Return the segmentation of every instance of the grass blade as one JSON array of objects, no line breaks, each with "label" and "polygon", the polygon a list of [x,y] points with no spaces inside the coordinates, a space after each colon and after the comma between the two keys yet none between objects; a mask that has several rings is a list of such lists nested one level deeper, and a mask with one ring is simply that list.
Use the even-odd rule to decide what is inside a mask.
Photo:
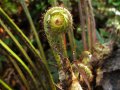
[{"label": "grass blade", "polygon": [[13,65],[20,76],[22,80],[22,81],[26,87],[28,89],[26,90],[30,90],[28,83],[24,75],[18,65],[11,56],[7,55],[7,56]]},{"label": "grass blade", "polygon": [[27,65],[23,62],[21,58],[12,51],[0,38],[0,44],[7,52],[11,54],[11,56],[15,58],[24,68],[29,74],[32,79],[33,80],[36,87],[37,88],[38,87],[37,82],[35,78],[30,70]]},{"label": "grass blade", "polygon": [[38,47],[40,51],[42,58],[44,58],[45,61],[46,59],[43,49],[41,42],[38,35],[35,27],[32,19],[26,4],[24,0],[19,0],[23,8],[29,22],[30,24],[32,32],[33,31],[36,41],[38,45]]},{"label": "grass blade", "polygon": [[[7,21],[9,25],[13,28],[14,28],[13,31],[15,28],[15,32],[17,32],[17,33],[22,39],[32,52],[35,56],[36,55],[39,54],[35,47],[34,47],[30,41],[22,31],[13,21],[3,10],[4,9],[0,8],[0,14],[3,18],[6,22]],[[41,59],[41,54],[40,57]]]},{"label": "grass blade", "polygon": [[0,16],[4,18],[1,19],[5,19],[3,20],[7,21],[8,24],[13,28],[14,28],[15,32],[19,33],[18,34],[29,48],[36,57],[42,60],[41,65],[45,66],[43,67],[45,68],[42,68],[45,73],[46,76],[48,80],[47,80],[50,84],[50,86],[52,90],[56,90],[55,87],[53,79],[48,67],[46,60],[43,59],[41,55],[40,53],[39,55],[39,53],[36,49],[32,44],[30,41],[18,26],[14,23],[12,19],[10,19],[10,17],[6,14],[2,8],[0,8]]},{"label": "grass blade", "polygon": [[10,86],[5,83],[2,79],[0,79],[0,83],[8,90],[13,90]]},{"label": "grass blade", "polygon": [[36,72],[37,74],[38,71],[34,64],[26,52],[20,44],[15,37],[10,31],[9,29],[8,31],[8,29],[2,21],[0,18],[0,24],[2,25],[4,29],[8,34],[14,42],[23,55],[30,64],[32,67]]}]

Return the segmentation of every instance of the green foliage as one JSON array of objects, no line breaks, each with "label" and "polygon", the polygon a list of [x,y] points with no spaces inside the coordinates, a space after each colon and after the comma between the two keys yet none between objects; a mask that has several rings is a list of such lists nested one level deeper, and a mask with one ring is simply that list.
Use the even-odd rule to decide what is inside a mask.
[{"label": "green foliage", "polygon": [[2,80],[0,78],[0,82],[6,89],[10,90],[14,90]]},{"label": "green foliage", "polygon": [[[84,45],[82,44],[83,42],[81,38],[82,30],[80,25],[79,20],[76,20],[75,25],[74,23],[75,28],[73,28],[71,15],[67,9],[68,9],[72,12],[73,16],[73,18],[78,18],[76,19],[80,18],[77,16],[78,12],[75,6],[74,5],[78,4],[79,0],[58,0],[63,3],[66,11],[62,11],[63,8],[61,8],[54,7],[54,8],[58,9],[52,12],[51,9],[48,10],[46,16],[45,14],[44,22],[39,21],[43,16],[43,11],[44,13],[47,8],[50,8],[45,4],[48,3],[52,6],[57,6],[59,3],[55,0],[41,0],[43,1],[30,0],[28,6],[26,4],[25,0],[21,0],[17,1],[13,0],[0,0],[0,27],[4,28],[5,34],[9,34],[9,37],[1,39],[0,40],[0,52],[5,52],[0,55],[0,72],[1,72],[3,68],[2,66],[3,62],[10,61],[13,66],[16,70],[19,75],[21,80],[24,85],[28,90],[32,87],[36,89],[37,90],[43,89],[44,90],[56,90],[56,88],[54,84],[59,82],[58,77],[59,77],[58,73],[58,69],[60,65],[60,59],[61,59],[59,54],[61,54],[65,57],[69,57],[71,62],[72,61],[78,59],[81,54],[83,50]],[[94,7],[95,19],[102,22],[97,23],[97,31],[96,33],[98,41],[103,44],[109,40],[113,39],[120,41],[120,7],[120,1],[118,0],[93,0],[92,3]],[[49,50],[44,50],[43,47],[47,44],[41,43],[41,39],[44,43],[45,38],[40,35],[43,34],[43,31],[38,31],[43,29],[43,22],[44,24],[45,32],[49,43],[51,47]],[[6,88],[10,90],[11,88],[5,83],[0,79],[0,83]],[[24,30],[21,29],[21,23],[23,20],[23,23],[25,19],[25,24],[23,28]],[[27,33],[30,33],[30,37],[25,35],[25,33],[23,33],[28,29]],[[113,29],[112,33],[108,31],[107,30],[108,27]],[[85,33],[88,34],[87,28],[87,25],[85,25]],[[32,79],[32,85],[28,82],[29,78]],[[24,11],[26,17],[23,17],[24,13],[20,13]],[[67,44],[64,43],[65,39],[67,39]],[[29,24],[27,26],[26,24],[28,20]],[[74,38],[74,32],[77,33]],[[19,13],[19,8],[22,8],[20,12]],[[14,17],[14,15],[17,16],[21,16],[19,17]],[[86,35],[87,39],[90,36]],[[60,22],[56,22],[54,21],[58,21],[61,20]],[[28,75],[28,78],[24,77]],[[66,13],[69,14],[67,17]],[[49,56],[46,58],[47,54]],[[25,27],[29,27],[29,28],[25,28]],[[75,31],[72,30],[75,29]],[[53,51],[54,55],[52,53]]]},{"label": "green foliage", "polygon": [[117,8],[116,9],[120,10],[120,6],[119,8],[120,4],[120,1],[118,0],[109,0],[107,1],[109,6],[113,6]]},{"label": "green foliage", "polygon": [[46,9],[46,7],[45,2],[40,2],[42,3],[39,3],[35,5],[36,7],[36,9],[34,10],[38,11],[42,11]]},{"label": "green foliage", "polygon": [[110,19],[106,22],[106,26],[110,28],[111,28],[110,35],[112,36],[109,38],[112,38],[117,41],[120,42],[120,20],[119,22],[120,18],[119,17],[115,17],[117,18]]},{"label": "green foliage", "polygon": [[12,45],[13,41],[12,42],[11,38],[5,38],[4,41],[7,45]]},{"label": "green foliage", "polygon": [[10,15],[13,14],[16,14],[18,11],[16,3],[15,4],[13,0],[0,0],[1,4],[1,7],[5,9],[4,10]]},{"label": "green foliage", "polygon": [[102,32],[100,36],[100,33],[97,31],[96,33],[97,37],[101,44],[102,43],[103,44],[105,42],[102,36],[103,35],[104,36]]},{"label": "green foliage", "polygon": [[49,3],[53,6],[57,6],[57,0],[48,0]]},{"label": "green foliage", "polygon": [[[99,32],[96,34],[100,33],[101,37],[103,38],[104,42],[108,41],[108,40],[117,38],[119,38],[115,40],[119,41],[120,36],[119,32],[120,20],[120,16],[119,18],[120,14],[120,10],[119,12],[120,9],[119,4],[120,6],[120,1],[118,0],[111,0],[103,1],[93,0],[94,12],[95,12],[96,20],[98,20],[99,25],[97,26],[101,26],[103,27],[98,27],[97,29],[101,32]],[[101,25],[104,25],[104,28],[103,26]]]},{"label": "green foliage", "polygon": [[[65,39],[64,35],[65,33],[70,31],[72,28],[72,17],[68,10],[64,8],[60,7],[54,7],[50,9],[49,9],[46,13],[44,17],[44,26],[45,32],[47,36],[47,38],[53,52],[58,65],[60,66],[58,67],[62,66],[60,64],[60,59],[59,52],[63,54],[63,56],[67,57],[67,53],[65,48],[67,47],[64,45],[64,39]],[[57,51],[55,49],[56,47]]]},{"label": "green foliage", "polygon": [[[50,83],[47,85],[51,87],[45,87],[45,85],[44,85],[42,80],[39,81],[42,86],[43,89],[46,90],[46,88],[50,88],[54,90],[55,90],[55,88],[52,77],[49,70],[46,61],[45,63],[45,58],[44,53],[45,52],[41,51],[43,49],[42,46],[41,47],[40,45],[40,41],[36,32],[35,27],[32,20],[28,10],[24,1],[21,0],[21,4],[22,4],[28,19],[32,29],[35,34],[36,39],[38,44],[38,46],[40,46],[40,48],[39,47],[40,51],[40,52],[37,51],[35,47],[34,47],[30,41],[22,31],[12,20],[2,9],[1,7],[0,9],[0,13],[1,17],[3,17],[5,21],[5,18],[7,22],[9,22],[8,24],[17,31],[17,34],[18,32],[20,36],[23,40],[24,42],[25,40],[25,44],[32,49],[33,55],[35,52],[35,56],[38,56],[36,57],[42,60],[41,62],[44,64],[41,64],[41,68],[45,70],[42,70],[42,72],[44,72],[48,82]],[[35,86],[37,90],[39,90],[39,84],[37,78],[35,78],[34,73],[32,73],[30,69],[24,61],[11,49],[0,39],[0,43],[1,47],[5,49],[5,51],[9,53],[12,57],[18,61],[28,73],[32,79]],[[25,54],[25,58],[27,55],[28,59],[27,57],[26,59],[31,61],[26,52],[14,36],[8,29],[2,21],[0,18],[0,23],[1,25],[12,39],[15,43],[18,48],[22,51],[24,57]],[[25,76],[21,74],[23,73],[21,73],[18,65],[16,64],[18,63],[13,62],[13,64],[16,68],[22,79],[23,79],[23,76]],[[27,82],[23,83],[27,86],[24,87],[28,87],[29,86],[25,83]],[[39,72],[37,72],[39,74],[36,74],[41,76]],[[33,66],[35,65],[31,63]],[[25,81],[24,79],[23,82]],[[10,60],[12,60],[11,58]],[[44,69],[43,67],[44,65]],[[7,87],[6,85],[5,87]]]}]

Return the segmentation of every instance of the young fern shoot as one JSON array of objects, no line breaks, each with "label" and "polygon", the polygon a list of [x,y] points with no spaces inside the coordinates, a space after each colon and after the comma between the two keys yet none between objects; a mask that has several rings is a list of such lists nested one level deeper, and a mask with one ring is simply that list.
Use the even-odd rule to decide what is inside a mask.
[{"label": "young fern shoot", "polygon": [[58,55],[54,50],[54,48],[56,48],[64,54],[64,56],[68,56],[66,55],[66,51],[64,47],[66,45],[62,45],[62,43],[64,44],[62,40],[63,40],[63,34],[69,30],[71,28],[72,24],[72,20],[71,15],[65,8],[59,7],[54,7],[49,10],[47,12],[44,17],[44,26],[45,32],[47,36],[48,41],[50,45],[53,50],[54,55],[58,63],[59,66],[60,60],[60,59]]},{"label": "young fern shoot", "polygon": [[66,52],[66,48],[64,44],[65,44],[63,40],[63,35],[67,32],[72,28],[72,23],[73,23],[71,14],[70,14],[68,10],[62,7],[53,7],[47,11],[44,17],[44,27],[47,38],[50,45],[53,51],[55,57],[58,64],[59,70],[59,77],[62,88],[62,89],[67,90],[82,90],[81,86],[78,81],[73,71],[69,60],[68,59],[67,53]]}]

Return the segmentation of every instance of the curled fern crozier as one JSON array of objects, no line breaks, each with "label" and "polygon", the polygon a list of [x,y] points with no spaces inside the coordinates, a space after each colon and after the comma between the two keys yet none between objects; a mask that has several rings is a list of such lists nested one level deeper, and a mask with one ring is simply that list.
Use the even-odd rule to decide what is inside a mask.
[{"label": "curled fern crozier", "polygon": [[49,9],[46,13],[44,17],[44,25],[45,31],[50,33],[53,34],[58,34],[67,32],[67,29],[68,31],[71,27],[72,29],[72,17],[68,10],[62,7],[53,7]]}]

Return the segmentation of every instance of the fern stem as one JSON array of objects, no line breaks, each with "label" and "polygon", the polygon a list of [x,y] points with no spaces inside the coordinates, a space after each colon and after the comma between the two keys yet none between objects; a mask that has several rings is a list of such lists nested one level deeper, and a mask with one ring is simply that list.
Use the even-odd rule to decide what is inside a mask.
[{"label": "fern stem", "polygon": [[24,75],[18,65],[14,60],[12,57],[7,54],[7,56],[13,65],[20,76],[23,82],[27,89],[28,90],[30,90],[28,83]]},{"label": "fern stem", "polygon": [[0,83],[8,90],[14,90],[12,88],[1,79],[0,78]]},{"label": "fern stem", "polygon": [[[39,77],[39,72],[38,74],[39,71],[38,70],[31,59],[23,48],[20,44],[15,37],[10,31],[9,29],[8,31],[8,29],[4,24],[0,18],[0,23],[3,27],[4,29],[8,34],[14,42],[23,55],[30,64],[31,66],[34,70],[38,77]],[[41,82],[41,84],[45,89],[45,85],[44,87],[43,82]],[[40,79],[40,81],[41,81],[41,80]]]},{"label": "fern stem", "polygon": [[66,39],[65,34],[62,34],[61,37],[61,45],[63,49],[63,53],[65,54],[63,54],[66,58],[68,55],[67,54],[66,43]]},{"label": "fern stem", "polygon": [[[60,62],[60,58],[58,54],[59,53],[56,53],[55,49],[57,46],[61,46],[59,45],[61,40],[60,41],[60,37],[61,33],[65,32],[67,31],[66,27],[68,27],[69,30],[69,24],[71,24],[71,22],[68,22],[69,17],[71,20],[70,13],[69,16],[68,17],[66,13],[69,13],[65,8],[59,7],[54,7],[52,8],[46,12],[45,16],[44,17],[44,27],[47,38],[49,43],[51,47],[57,63],[59,67],[61,67]],[[65,13],[64,8],[66,11]],[[63,40],[65,39],[63,38],[62,38]],[[59,33],[60,35],[58,35]]]},{"label": "fern stem", "polygon": [[[35,47],[34,47],[30,41],[22,31],[13,21],[14,20],[10,19],[10,17],[4,12],[2,8],[0,8],[0,14],[3,18],[4,20],[8,22],[9,25],[13,28],[14,28],[13,31],[15,28],[15,32],[17,32],[17,33],[22,39],[32,52],[35,56],[37,52],[38,54],[38,52]],[[41,55],[40,56],[41,58]]]},{"label": "fern stem", "polygon": [[37,74],[38,71],[36,67],[26,52],[20,44],[15,37],[10,31],[9,29],[8,31],[8,29],[5,25],[1,19],[0,18],[0,23],[3,27],[4,29],[8,34],[14,42],[23,55],[30,64]]},{"label": "fern stem", "polygon": [[29,48],[36,57],[42,60],[41,64],[41,68],[43,64],[44,67],[42,68],[45,73],[46,77],[47,77],[48,81],[50,84],[51,89],[56,90],[55,88],[53,79],[48,67],[46,60],[42,58],[41,54],[39,54],[39,53],[36,49],[32,44],[30,41],[22,31],[12,20],[13,19],[9,19],[11,18],[1,9],[3,8],[0,8],[0,14],[3,18],[4,19],[8,22],[9,25],[10,23],[10,27],[11,26],[16,30],[14,31],[18,33],[18,34]]},{"label": "fern stem", "polygon": [[38,47],[40,51],[41,57],[42,55],[43,60],[47,60],[46,59],[43,49],[41,42],[38,35],[35,27],[33,21],[31,17],[28,9],[26,4],[24,0],[19,0],[24,10],[30,24],[32,30],[34,34],[36,41],[38,45]]},{"label": "fern stem", "polygon": [[84,50],[87,50],[87,43],[86,38],[85,25],[85,20],[84,22],[85,18],[86,17],[82,17],[84,16],[83,13],[83,7],[84,9],[83,4],[83,0],[80,0],[78,3],[79,9],[79,13],[81,25],[82,33],[82,40],[84,48]]},{"label": "fern stem", "polygon": [[86,2],[85,0],[84,3],[84,4],[86,16],[87,28],[87,32],[88,36],[87,34],[88,38],[87,36],[88,40],[88,48],[90,52],[91,52],[93,44],[92,30],[91,17],[90,13],[89,12],[89,8],[87,3]]},{"label": "fern stem", "polygon": [[[38,51],[36,49],[32,44],[30,41],[22,31],[12,20],[13,19],[9,19],[11,18],[1,9],[3,8],[0,8],[0,15],[2,16],[5,21],[7,21],[10,26],[12,26],[13,29],[14,27],[13,31],[15,28],[15,32],[17,32],[17,33],[21,38],[24,42],[29,48],[36,57],[40,59],[42,58]],[[41,66],[43,64],[41,61]],[[38,73],[39,73],[39,72],[38,71]]]},{"label": "fern stem", "polygon": [[17,54],[16,54],[3,42],[0,38],[0,44],[7,52],[11,54],[11,56],[15,58],[24,68],[25,70],[26,68],[26,70],[29,74],[34,82],[35,85],[37,89],[38,90],[38,87],[37,82],[35,78],[32,73],[28,67]]},{"label": "fern stem", "polygon": [[90,9],[89,11],[91,15],[91,20],[92,28],[91,28],[93,31],[92,35],[93,41],[93,43],[96,43],[97,41],[96,30],[96,26],[94,17],[93,10],[91,2],[91,0],[88,0],[88,4]]},{"label": "fern stem", "polygon": [[68,33],[70,45],[72,52],[73,56],[73,60],[76,60],[76,46],[74,38],[73,29],[70,29],[70,31]]},{"label": "fern stem", "polygon": [[[74,36],[73,28],[71,28],[68,32],[68,36],[70,44],[70,45],[72,52],[73,56],[73,60],[77,59],[76,58],[76,44],[74,40],[75,39]],[[71,2],[68,1],[70,0],[62,0],[64,4],[66,7],[67,8],[70,10],[71,10]]]}]

